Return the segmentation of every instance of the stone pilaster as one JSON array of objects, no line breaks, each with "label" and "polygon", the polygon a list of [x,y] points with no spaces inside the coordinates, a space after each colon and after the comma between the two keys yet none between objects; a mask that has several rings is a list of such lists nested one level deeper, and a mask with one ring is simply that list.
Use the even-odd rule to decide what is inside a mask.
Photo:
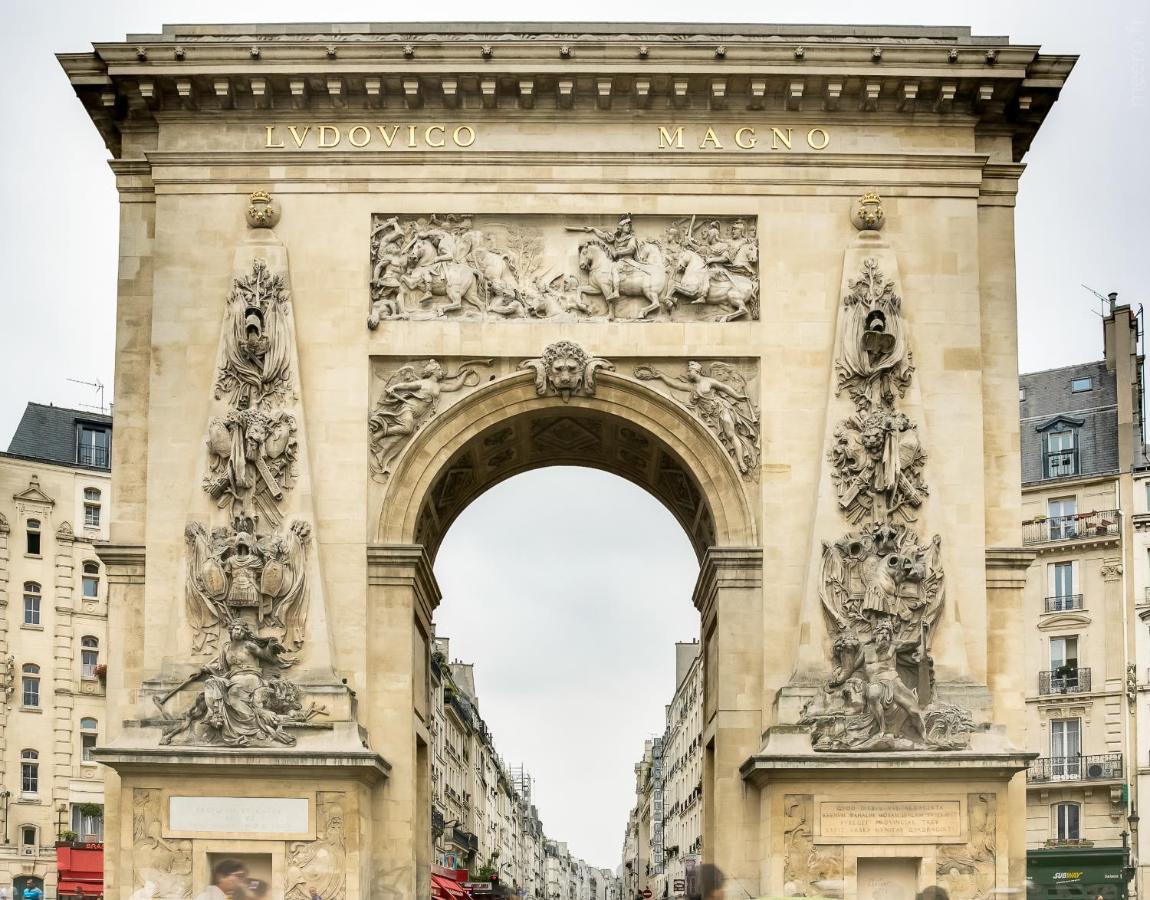
[{"label": "stone pilaster", "polygon": [[7,726],[9,702],[16,688],[14,661],[10,659],[8,637],[9,596],[8,592],[10,556],[9,546],[10,526],[5,516],[0,512],[0,783],[6,783],[7,736],[8,732]]},{"label": "stone pilaster", "polygon": [[73,619],[75,596],[75,537],[69,523],[63,521],[56,531],[54,570],[53,678],[54,756],[52,763],[52,798],[54,807],[67,802],[69,781],[72,773],[75,753],[73,745],[75,693],[76,688],[74,623]]}]

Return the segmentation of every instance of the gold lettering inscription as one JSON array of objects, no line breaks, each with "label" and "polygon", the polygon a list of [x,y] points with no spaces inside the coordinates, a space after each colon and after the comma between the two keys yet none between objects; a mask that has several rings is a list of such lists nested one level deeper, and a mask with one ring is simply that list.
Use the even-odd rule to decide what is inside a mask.
[{"label": "gold lettering inscription", "polygon": [[414,148],[417,146],[416,141],[416,134],[417,126],[413,124],[408,126],[409,131],[408,148]]},{"label": "gold lettering inscription", "polygon": [[[352,146],[357,147],[363,147],[370,141],[371,135],[367,127],[363,125],[357,125],[349,129],[347,137]],[[358,132],[362,134],[362,140],[357,140],[356,136]]]},{"label": "gold lettering inscription", "polygon": [[828,132],[822,128],[816,127],[808,131],[806,138],[808,146],[815,150],[820,150],[824,149],[828,146],[830,139]]},{"label": "gold lettering inscription", "polygon": [[264,127],[266,128],[266,137],[265,148],[284,148],[285,145],[282,139],[277,143],[273,143],[273,133],[276,126],[272,125],[269,125]]},{"label": "gold lettering inscription", "polygon": [[663,126],[659,126],[659,145],[660,149],[666,149],[673,146],[678,149],[683,149],[683,142],[684,128],[681,126],[676,127],[673,133],[669,132],[667,128]]},{"label": "gold lettering inscription", "polygon": [[713,128],[712,127],[708,127],[699,145],[699,149],[705,149],[709,143],[716,149],[723,149],[723,146],[720,142]]},{"label": "gold lettering inscription", "polygon": [[751,127],[741,127],[735,133],[734,140],[737,146],[742,149],[751,149],[755,147],[757,143],[757,138],[755,134],[755,129]]},{"label": "gold lettering inscription", "polygon": [[819,804],[819,834],[824,841],[834,839],[846,843],[876,841],[915,843],[924,838],[962,839],[963,833],[960,800],[916,801],[828,801]]},{"label": "gold lettering inscription", "polygon": [[310,130],[310,126],[304,126],[302,134],[299,133],[296,126],[289,126],[288,129],[296,143],[298,147],[302,148],[304,140]]},{"label": "gold lettering inscription", "polygon": [[[471,127],[467,125],[460,125],[453,131],[453,141],[457,147],[469,147],[475,142],[476,136],[475,130]],[[463,132],[467,133],[466,141],[462,136]]]},{"label": "gold lettering inscription", "polygon": [[[436,148],[445,146],[445,127],[442,125],[432,125],[427,127],[424,133],[424,141],[429,147]],[[438,131],[440,135],[437,143],[432,137],[432,133]]]},{"label": "gold lettering inscription", "polygon": [[[693,135],[689,135],[684,126],[669,126],[659,125],[658,130],[658,150],[683,149],[687,139],[693,140],[698,135],[698,150],[725,150],[724,141],[730,136],[738,150],[752,150],[759,146],[759,132],[766,133],[768,127],[740,126],[729,131],[715,126],[702,127]],[[794,127],[771,127],[769,149],[773,151],[790,151],[794,149]],[[814,127],[806,132],[806,142],[809,149],[824,150],[830,143],[830,134],[824,127]]]},{"label": "gold lettering inscription", "polygon": [[377,126],[377,129],[383,139],[386,147],[390,148],[398,132],[399,126],[393,126],[390,135],[386,132],[386,126]]},{"label": "gold lettering inscription", "polygon": [[[317,146],[320,148],[331,148],[336,146],[340,143],[341,137],[341,133],[339,128],[335,126],[325,125],[321,125],[318,129],[318,142]],[[327,140],[333,135],[334,140]]]}]

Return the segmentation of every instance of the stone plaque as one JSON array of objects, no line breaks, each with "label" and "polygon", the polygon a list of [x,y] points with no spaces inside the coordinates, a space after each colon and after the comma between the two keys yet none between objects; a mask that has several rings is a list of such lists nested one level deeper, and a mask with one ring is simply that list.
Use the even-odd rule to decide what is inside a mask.
[{"label": "stone plaque", "polygon": [[823,800],[818,807],[818,840],[824,842],[847,843],[917,843],[964,840],[963,805],[961,799],[937,799],[933,800],[859,800],[845,801]]},{"label": "stone plaque", "polygon": [[309,800],[305,798],[198,796],[171,796],[169,800],[169,831],[180,833],[216,834],[221,833],[249,834],[281,834],[310,836],[309,813]]}]

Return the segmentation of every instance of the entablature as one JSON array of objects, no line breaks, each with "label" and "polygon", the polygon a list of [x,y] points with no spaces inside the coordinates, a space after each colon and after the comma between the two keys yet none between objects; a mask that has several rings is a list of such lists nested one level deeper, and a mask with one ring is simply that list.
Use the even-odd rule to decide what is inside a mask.
[{"label": "entablature", "polygon": [[975,38],[964,28],[885,29],[800,26],[570,26],[478,26],[469,26],[351,25],[304,31],[292,26],[175,26],[158,35],[136,35],[126,42],[96,44],[93,53],[60,55],[61,63],[113,154],[118,156],[122,126],[163,111],[184,110],[208,114],[224,110],[341,112],[361,110],[672,110],[686,114],[754,110],[788,113],[875,113],[915,117],[915,123],[972,117],[977,127],[1003,129],[1011,134],[1014,162],[1020,160],[1075,62],[1072,56],[1040,56],[1037,47],[1011,44],[1004,38]]}]

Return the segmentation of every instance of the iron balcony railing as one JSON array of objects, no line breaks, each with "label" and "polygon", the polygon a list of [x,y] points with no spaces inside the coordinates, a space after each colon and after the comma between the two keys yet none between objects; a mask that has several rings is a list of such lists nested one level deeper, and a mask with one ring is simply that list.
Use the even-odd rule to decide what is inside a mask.
[{"label": "iron balcony railing", "polygon": [[102,468],[109,468],[109,453],[108,448],[103,446],[79,445],[77,448],[77,463],[80,465]]},{"label": "iron balcony railing", "polygon": [[1030,545],[1093,538],[1117,536],[1120,532],[1120,518],[1118,510],[1104,510],[1051,517],[1040,516],[1023,524],[1023,544]]},{"label": "iron balcony railing", "polygon": [[1052,671],[1044,671],[1039,673],[1039,695],[1082,693],[1091,691],[1091,672],[1090,668],[1062,667]]},{"label": "iron balcony railing", "polygon": [[1068,595],[1056,595],[1045,598],[1045,612],[1049,613],[1073,610],[1078,610],[1083,608],[1083,594],[1070,594]]},{"label": "iron balcony railing", "polygon": [[1049,451],[1044,454],[1044,478],[1050,478],[1064,477],[1078,474],[1079,468],[1079,458],[1077,449]]},{"label": "iron balcony railing", "polygon": [[1091,781],[1118,780],[1123,777],[1123,760],[1121,752],[1097,755],[1085,756],[1046,757],[1034,760],[1027,772],[1027,780],[1031,783],[1041,783],[1065,781]]}]

